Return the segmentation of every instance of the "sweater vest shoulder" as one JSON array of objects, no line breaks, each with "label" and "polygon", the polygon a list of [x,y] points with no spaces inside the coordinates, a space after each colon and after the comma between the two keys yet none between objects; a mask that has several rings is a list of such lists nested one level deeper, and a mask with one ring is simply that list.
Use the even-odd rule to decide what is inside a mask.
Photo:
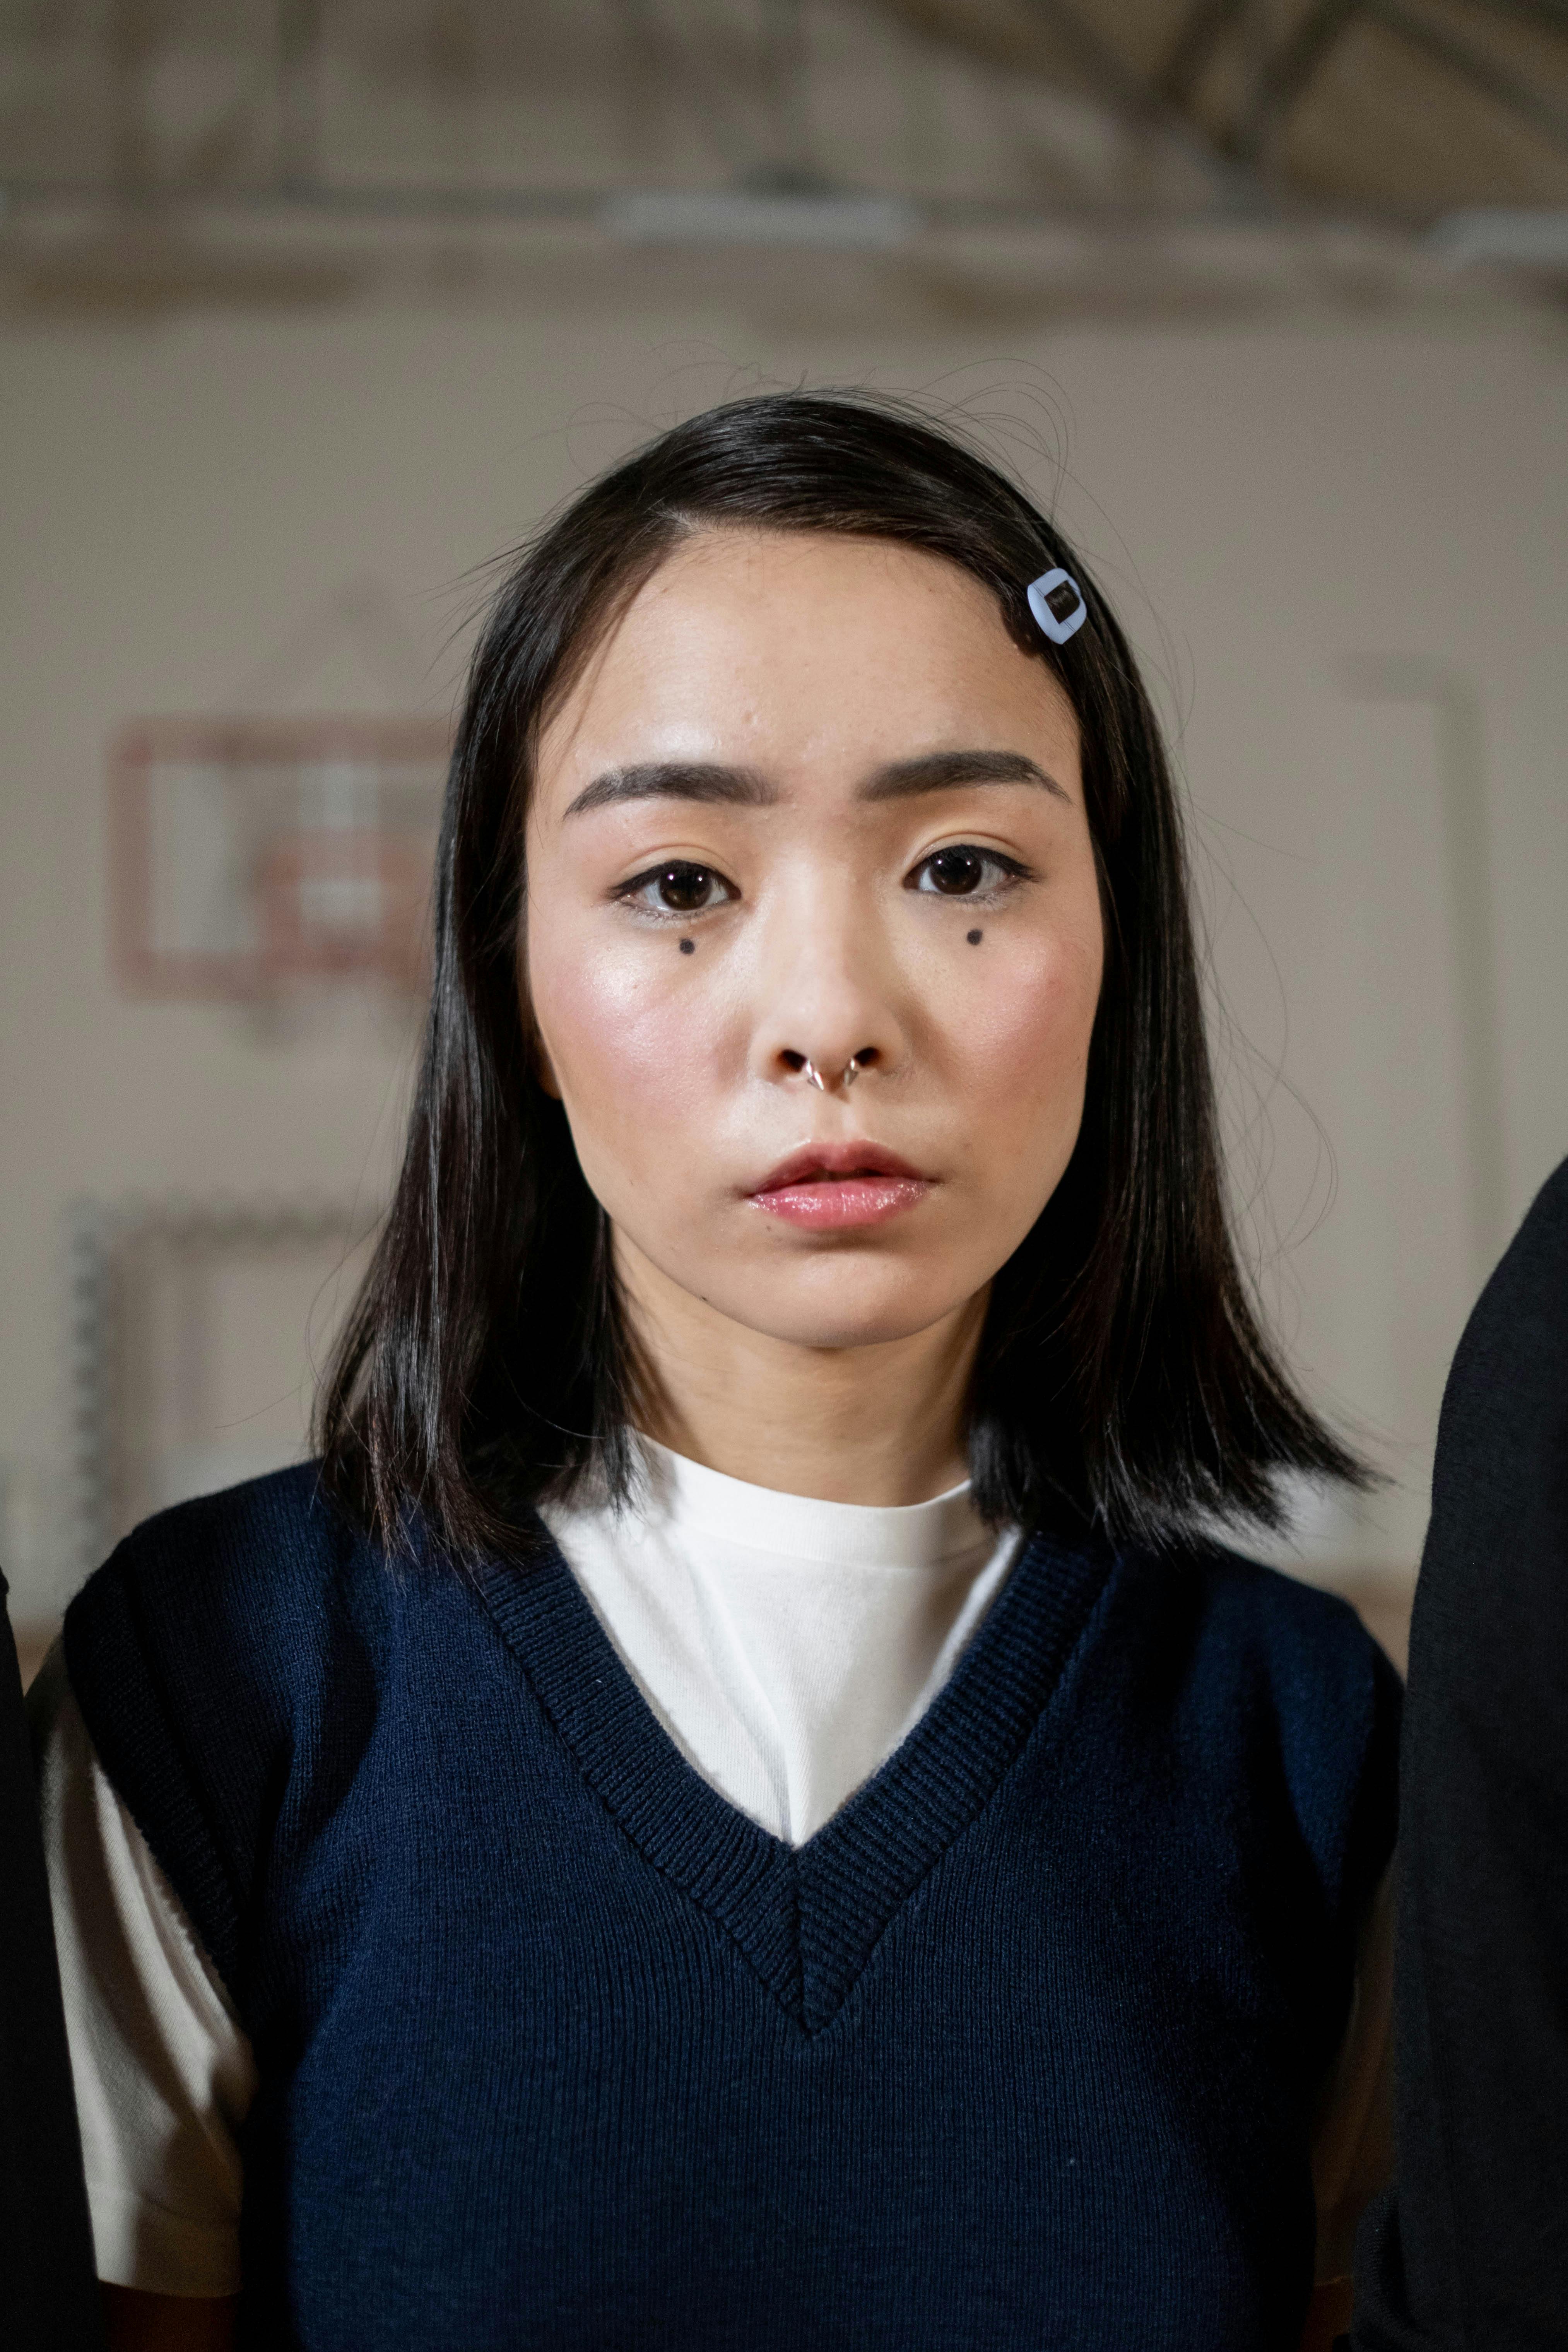
[{"label": "sweater vest shoulder", "polygon": [[767,1836],[693,1773],[647,1707],[557,1553],[463,1576],[435,1564],[398,1570],[332,1517],[303,1468],[163,1515],[131,1537],[71,1606],[67,1665],[97,1749],[230,1988],[257,2054],[260,2088],[245,2136],[243,2341],[326,2348],[515,2347],[979,2352],[1015,2347],[1293,2347],[1311,2284],[1311,2112],[1348,2011],[1357,1927],[1393,1844],[1398,1683],[1344,1605],[1216,1550],[1156,1557],[1033,1541],[933,1706],[884,1767],[798,1852]]}]

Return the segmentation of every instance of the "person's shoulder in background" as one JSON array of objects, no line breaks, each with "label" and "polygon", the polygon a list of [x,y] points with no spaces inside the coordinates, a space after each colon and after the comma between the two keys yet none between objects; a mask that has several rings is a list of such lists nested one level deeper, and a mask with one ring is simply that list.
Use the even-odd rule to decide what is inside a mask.
[{"label": "person's shoulder in background", "polygon": [[1396,2171],[1394,2188],[1367,2218],[1357,2250],[1356,2352],[1412,2352],[1424,2346],[1532,2352],[1568,2342],[1568,1162],[1543,1187],[1470,1317],[1450,1372],[1439,1426],[1432,1514],[1413,1616],[1401,1816],[1401,1890],[1396,1979]]}]

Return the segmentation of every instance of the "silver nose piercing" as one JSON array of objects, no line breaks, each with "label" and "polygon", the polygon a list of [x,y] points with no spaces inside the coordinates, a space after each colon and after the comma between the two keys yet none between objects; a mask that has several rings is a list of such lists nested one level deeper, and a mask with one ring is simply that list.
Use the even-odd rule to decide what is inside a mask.
[{"label": "silver nose piercing", "polygon": [[[822,1091],[828,1091],[828,1083],[808,1057],[804,1061],[802,1074],[809,1084]],[[847,1089],[853,1084],[859,1072],[861,1065],[860,1055],[857,1053],[845,1066],[838,1082]]]}]

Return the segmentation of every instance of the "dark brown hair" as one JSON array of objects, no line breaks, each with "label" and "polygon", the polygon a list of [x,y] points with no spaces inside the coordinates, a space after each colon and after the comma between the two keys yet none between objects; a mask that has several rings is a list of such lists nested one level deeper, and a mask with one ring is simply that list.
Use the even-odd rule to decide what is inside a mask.
[{"label": "dark brown hair", "polygon": [[[318,1412],[326,1488],[388,1548],[403,1548],[416,1524],[454,1559],[529,1547],[533,1502],[569,1492],[592,1465],[625,1490],[633,1374],[603,1214],[581,1175],[562,1108],[531,1076],[518,973],[526,795],[540,718],[613,615],[684,537],[707,527],[824,531],[898,542],[956,563],[988,589],[1015,642],[1054,670],[1081,728],[1085,793],[1106,908],[1107,959],[1080,1137],[1066,1175],[1022,1245],[995,1276],[973,1389],[968,1441],[978,1504],[995,1521],[1062,1522],[1156,1541],[1213,1516],[1277,1520],[1279,1473],[1358,1478],[1358,1465],[1293,1388],[1253,1313],[1227,1224],[1181,824],[1156,720],[1122,632],[1071,550],[1018,488],[973,447],[899,404],[854,394],[791,393],[742,398],[669,430],[578,495],[521,553],[493,602],[474,656],[452,759],[435,878],[433,990],[405,1162],[371,1268],[340,1341]],[[1026,583],[1062,564],[1082,583],[1089,618],[1065,647],[1047,643],[1027,613]]]}]

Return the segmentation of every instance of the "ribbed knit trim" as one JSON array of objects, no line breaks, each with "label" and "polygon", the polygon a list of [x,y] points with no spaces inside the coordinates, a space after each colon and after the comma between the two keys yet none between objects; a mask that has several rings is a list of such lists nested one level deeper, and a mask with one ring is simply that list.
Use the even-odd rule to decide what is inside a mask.
[{"label": "ribbed knit trim", "polygon": [[649,1863],[723,1926],[769,1990],[807,2032],[818,2031],[834,2017],[894,1914],[997,1788],[1051,1696],[1111,1570],[1110,1557],[1035,1539],[1027,1546],[945,1687],[889,1760],[805,1846],[792,1850],[736,1811],[684,1760],[619,1659],[557,1548],[531,1557],[524,1570],[495,1563],[479,1570],[479,1594],[583,1775]]}]

